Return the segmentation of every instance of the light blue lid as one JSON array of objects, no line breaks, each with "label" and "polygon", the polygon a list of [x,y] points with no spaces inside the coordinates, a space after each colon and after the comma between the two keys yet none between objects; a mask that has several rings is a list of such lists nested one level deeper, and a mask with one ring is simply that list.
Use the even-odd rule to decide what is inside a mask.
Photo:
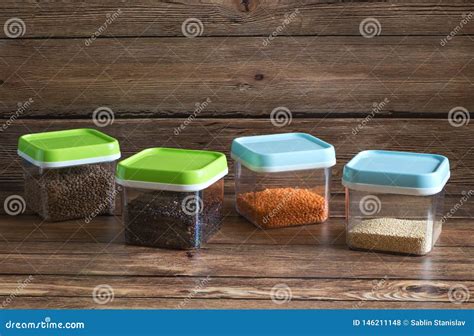
[{"label": "light blue lid", "polygon": [[335,151],[333,146],[309,134],[301,133],[285,133],[279,134],[242,137],[233,140],[231,152],[231,157],[251,170],[258,172],[278,172],[307,169],[328,168],[336,164]]},{"label": "light blue lid", "polygon": [[368,150],[358,153],[344,168],[342,182],[348,188],[362,191],[392,193],[414,195],[432,195],[442,191],[450,176],[449,159],[441,155],[379,150]]}]

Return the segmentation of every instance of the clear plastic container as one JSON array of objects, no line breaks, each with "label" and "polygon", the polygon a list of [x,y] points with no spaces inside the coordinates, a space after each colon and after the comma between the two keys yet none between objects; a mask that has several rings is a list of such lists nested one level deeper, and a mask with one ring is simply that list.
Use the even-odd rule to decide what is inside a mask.
[{"label": "clear plastic container", "polygon": [[221,228],[224,198],[223,179],[221,179],[205,189],[193,192],[156,191],[126,187],[124,193],[124,208],[125,240],[128,244],[177,249],[186,249],[199,248],[203,242],[207,242],[210,237]]},{"label": "clear plastic container", "polygon": [[436,155],[386,151],[365,151],[360,153],[349,162],[344,168],[343,183],[346,187],[346,214],[347,218],[346,239],[348,246],[353,249],[419,255],[425,255],[431,251],[440,235],[442,228],[442,221],[444,206],[444,187],[449,177],[449,160],[443,156]]},{"label": "clear plastic container", "polygon": [[115,199],[116,193],[114,177],[115,171],[115,162],[108,162],[60,168],[40,168],[23,159],[25,200],[31,210],[47,221],[59,221],[82,218],[90,218],[100,215],[112,215],[115,209]]},{"label": "clear plastic container", "polygon": [[227,173],[227,162],[224,154],[206,151],[198,151],[164,148],[153,148],[142,151],[127,159],[120,162],[117,168],[117,182],[124,187],[123,220],[125,228],[125,240],[127,244],[173,249],[189,249],[198,248],[220,229],[223,219],[224,193],[224,177]]},{"label": "clear plastic container", "polygon": [[333,146],[308,134],[298,133],[281,134],[236,138],[232,145],[232,156],[235,161],[235,200],[237,212],[258,227],[265,229],[320,223],[324,222],[329,217],[329,206],[328,202],[330,194],[331,168],[335,163],[335,154]]},{"label": "clear plastic container", "polygon": [[98,215],[107,214],[114,214],[116,193],[114,176],[116,161],[120,156],[120,150],[117,140],[95,130],[89,129],[76,129],[72,130],[49,132],[25,135],[20,138],[18,152],[23,159],[25,199],[29,208],[48,221],[59,221],[82,218],[89,220]]}]

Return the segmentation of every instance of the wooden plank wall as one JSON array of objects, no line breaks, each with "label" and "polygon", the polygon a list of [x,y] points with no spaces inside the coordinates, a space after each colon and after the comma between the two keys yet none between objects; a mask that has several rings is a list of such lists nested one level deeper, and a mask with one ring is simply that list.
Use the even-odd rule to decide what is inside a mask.
[{"label": "wooden plank wall", "polygon": [[[297,131],[309,132],[336,145],[338,162],[333,174],[335,215],[343,216],[341,178],[342,166],[360,150],[377,148],[434,152],[449,156],[452,166],[452,177],[448,185],[448,207],[457,203],[464,193],[474,188],[473,123],[467,122],[474,107],[473,91],[474,73],[474,22],[469,22],[474,6],[473,1],[287,1],[253,0],[159,1],[141,0],[119,3],[110,0],[80,1],[26,1],[4,0],[0,4],[0,22],[5,27],[0,32],[0,164],[0,195],[2,200],[9,195],[22,193],[22,170],[16,154],[16,142],[20,134],[76,127],[97,127],[92,120],[93,111],[100,107],[108,107],[113,111],[114,121],[101,129],[120,140],[125,156],[150,146],[165,146],[214,149],[229,153],[231,139],[243,135]],[[284,106],[292,115],[282,127],[275,127],[270,120],[271,111]],[[190,38],[183,35],[182,24],[191,18],[199,20],[198,29],[201,36]],[[375,36],[368,38],[361,34],[360,25],[366,18],[376,18]],[[456,212],[456,216],[473,218],[474,208],[472,200]],[[174,130],[195,110],[197,118],[176,136]],[[13,18],[21,19],[18,31],[7,33],[7,21]],[[461,120],[449,123],[448,111],[460,111]],[[226,184],[227,193],[232,193],[232,173]],[[370,118],[375,103],[382,107]],[[205,108],[196,110],[196,104],[206,102]],[[33,102],[23,109],[18,106],[29,100]],[[454,30],[455,37],[442,41]],[[96,40],[90,37],[95,33],[100,35]]]}]

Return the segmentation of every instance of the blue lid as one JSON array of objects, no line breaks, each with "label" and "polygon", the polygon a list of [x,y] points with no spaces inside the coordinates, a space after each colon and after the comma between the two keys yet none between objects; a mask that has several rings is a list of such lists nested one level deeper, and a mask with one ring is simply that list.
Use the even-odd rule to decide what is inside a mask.
[{"label": "blue lid", "polygon": [[414,195],[432,195],[441,191],[447,182],[450,176],[449,160],[445,157],[441,155],[379,150],[369,150],[358,153],[344,168],[342,181],[343,185],[351,189],[365,191]]},{"label": "blue lid", "polygon": [[336,164],[335,151],[333,146],[309,134],[301,133],[286,133],[282,134],[241,137],[233,140],[231,152],[231,157],[251,170],[258,172],[278,172],[331,167]]}]

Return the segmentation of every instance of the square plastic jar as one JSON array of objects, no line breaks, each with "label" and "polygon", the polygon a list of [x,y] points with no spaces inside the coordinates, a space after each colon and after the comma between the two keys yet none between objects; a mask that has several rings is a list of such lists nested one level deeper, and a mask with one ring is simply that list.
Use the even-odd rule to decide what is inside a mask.
[{"label": "square plastic jar", "polygon": [[117,140],[105,134],[93,129],[74,129],[62,131],[56,131],[24,135],[19,138],[18,153],[22,158],[24,174],[24,193],[27,206],[46,221],[60,221],[83,218],[89,219],[102,214],[112,214],[115,208],[115,198],[116,194],[114,173],[115,173],[116,160],[120,158],[120,148]]},{"label": "square plastic jar", "polygon": [[328,202],[330,194],[331,168],[336,163],[334,147],[327,143],[311,135],[302,133],[286,133],[281,134],[254,136],[237,138],[232,142],[232,157],[235,161],[235,199],[237,212],[259,228],[267,229],[321,223],[329,217],[329,206]]},{"label": "square plastic jar", "polygon": [[444,188],[450,176],[449,160],[445,157],[440,155],[389,151],[370,150],[361,152],[357,155],[344,167],[342,183],[346,188],[346,240],[349,247],[353,249],[417,255],[425,255],[431,251],[440,235],[442,227]]},{"label": "square plastic jar", "polygon": [[151,148],[142,151],[120,162],[117,167],[116,177],[117,183],[123,186],[123,221],[125,228],[125,240],[127,244],[173,249],[189,249],[200,248],[221,226],[223,219],[224,193],[224,177],[228,172],[226,156],[219,152],[188,150],[167,148]]}]

